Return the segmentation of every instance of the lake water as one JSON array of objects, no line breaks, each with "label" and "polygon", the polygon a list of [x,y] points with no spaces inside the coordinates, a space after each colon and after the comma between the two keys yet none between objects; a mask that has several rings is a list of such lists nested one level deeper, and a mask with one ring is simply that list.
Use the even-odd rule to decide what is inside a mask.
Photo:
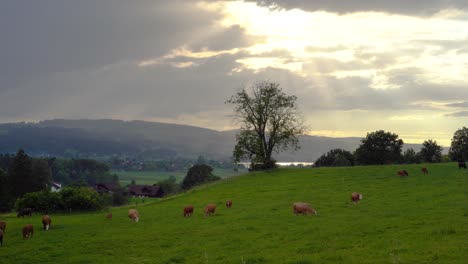
[{"label": "lake water", "polygon": [[[311,166],[315,163],[311,162],[276,162],[277,165],[281,167],[289,166],[293,165],[296,166],[300,165],[305,166]],[[241,162],[238,164],[241,164],[248,168],[249,166],[250,168],[250,163],[248,162]]]}]

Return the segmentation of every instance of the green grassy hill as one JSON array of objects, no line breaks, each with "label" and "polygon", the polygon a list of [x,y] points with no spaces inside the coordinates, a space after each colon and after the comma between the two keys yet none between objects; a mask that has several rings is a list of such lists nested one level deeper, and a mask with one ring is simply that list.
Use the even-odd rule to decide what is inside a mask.
[{"label": "green grassy hill", "polygon": [[[0,248],[0,263],[7,263],[297,263],[465,263],[468,258],[468,171],[459,171],[454,163],[427,165],[430,175],[423,175],[420,171],[421,165],[377,166],[346,168],[295,169],[282,169],[271,172],[254,173],[227,179],[221,182],[199,188],[191,192],[164,200],[155,200],[138,205],[141,221],[135,224],[127,218],[128,207],[112,208],[114,219],[106,221],[105,212],[67,215],[52,215],[52,228],[48,232],[40,230],[40,216],[35,214],[32,218],[18,219],[12,215],[0,216],[8,222],[3,248]],[[291,204],[296,201],[310,202],[319,212],[319,216],[294,216]],[[35,233],[32,240],[21,240],[21,227],[27,223],[35,224]],[[208,203],[217,203],[219,208],[213,217],[202,217],[203,207]],[[182,207],[189,204],[196,206],[192,218],[182,218]],[[353,191],[361,192],[364,197],[360,204],[355,205],[348,202]],[[407,169],[410,177],[402,178],[395,175],[398,169]],[[233,208],[225,209],[224,203],[226,199],[233,199]]]}]

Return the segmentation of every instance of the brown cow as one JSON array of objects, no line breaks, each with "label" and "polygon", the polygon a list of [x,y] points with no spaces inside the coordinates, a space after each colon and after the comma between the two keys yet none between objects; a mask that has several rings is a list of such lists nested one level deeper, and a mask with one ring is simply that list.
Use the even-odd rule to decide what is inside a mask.
[{"label": "brown cow", "polygon": [[188,217],[192,215],[194,210],[194,206],[192,205],[187,205],[189,206],[185,206],[183,210],[183,215],[184,217]]},{"label": "brown cow", "polygon": [[428,169],[425,167],[422,168],[422,173],[424,174],[428,174]]},{"label": "brown cow", "polygon": [[397,172],[397,175],[401,176],[399,177],[408,176],[409,175],[407,171],[405,170],[401,170]]},{"label": "brown cow", "polygon": [[310,214],[308,213],[317,215],[317,211],[315,209],[311,208],[309,204],[307,203],[301,202],[297,202],[293,204],[293,211],[296,215],[300,213],[304,215],[308,214]]},{"label": "brown cow", "polygon": [[29,224],[28,224],[24,226],[22,230],[23,238],[24,239],[28,238],[32,238],[33,236],[33,225]]},{"label": "brown cow", "polygon": [[226,206],[227,208],[231,208],[232,206],[232,202],[233,201],[230,200],[226,201]]},{"label": "brown cow", "polygon": [[0,229],[0,247],[4,246],[3,245],[3,239],[4,231]]},{"label": "brown cow", "polygon": [[135,209],[130,209],[128,213],[129,218],[136,222],[140,221],[139,220],[139,214],[137,210]]},{"label": "brown cow", "polygon": [[4,221],[0,221],[0,231],[1,229],[4,233],[6,229],[6,222]]},{"label": "brown cow", "polygon": [[214,214],[216,209],[216,205],[214,204],[209,204],[205,207],[204,214],[205,216],[209,215]]},{"label": "brown cow", "polygon": [[354,191],[351,195],[351,201],[355,203],[359,202],[363,197],[362,194],[355,192]]},{"label": "brown cow", "polygon": [[111,212],[109,212],[106,216],[107,219],[112,219],[113,216]]},{"label": "brown cow", "polygon": [[51,219],[49,215],[43,215],[42,218],[43,229],[47,231],[48,230],[49,230],[51,223]]}]

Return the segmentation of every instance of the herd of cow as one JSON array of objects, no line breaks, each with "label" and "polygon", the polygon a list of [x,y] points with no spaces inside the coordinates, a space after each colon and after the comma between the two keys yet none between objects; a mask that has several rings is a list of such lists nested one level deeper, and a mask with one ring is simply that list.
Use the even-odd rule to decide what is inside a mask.
[{"label": "herd of cow", "polygon": [[[294,202],[293,205],[293,213],[296,215],[300,214],[304,215],[311,214],[318,215],[317,211],[311,207],[309,203],[301,202]],[[28,224],[23,227],[22,231],[23,239],[28,239],[32,238],[34,230],[32,224]],[[214,214],[216,210],[216,204],[207,204],[204,210],[204,216],[208,216]],[[32,216],[33,212],[33,208],[24,208],[18,211],[17,217]],[[43,229],[48,231],[51,225],[51,219],[49,215],[43,215],[42,218]],[[130,209],[128,212],[128,217],[135,222],[139,222],[139,212],[135,209]],[[188,217],[192,216],[194,209],[194,205],[188,205],[183,208],[183,217]],[[6,227],[6,221],[0,221],[0,246],[3,246],[3,238],[5,233]],[[363,195],[357,192],[353,192],[351,195],[351,202],[358,203],[363,197]],[[397,171],[397,175],[401,177],[409,176],[409,173],[405,170]],[[459,161],[458,164],[458,169],[462,168],[466,169],[466,163]],[[226,201],[226,208],[232,208],[232,202],[233,201],[230,200]],[[427,168],[423,167],[421,170],[423,174],[428,174],[429,172]],[[106,216],[107,219],[112,219],[112,213],[109,212]]]},{"label": "herd of cow", "polygon": [[[32,224],[28,224],[23,227],[22,232],[23,239],[28,239],[33,237],[34,229]],[[48,215],[43,215],[42,218],[43,229],[47,231],[50,227],[52,222],[50,216]],[[0,246],[3,246],[3,239],[6,229],[6,222],[4,221],[0,221]],[[32,217],[32,210],[30,210],[30,214],[25,214]],[[18,218],[19,216],[23,216],[25,215],[20,215],[18,212]],[[25,209],[29,209],[31,208],[27,208]]]}]

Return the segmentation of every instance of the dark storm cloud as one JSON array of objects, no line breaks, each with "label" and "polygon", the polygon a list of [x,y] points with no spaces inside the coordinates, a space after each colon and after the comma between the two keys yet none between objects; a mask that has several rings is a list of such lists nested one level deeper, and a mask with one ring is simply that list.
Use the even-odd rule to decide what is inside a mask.
[{"label": "dark storm cloud", "polygon": [[41,76],[56,72],[66,72],[94,68],[123,61],[152,56],[160,56],[192,36],[203,33],[205,28],[210,26],[217,15],[213,13],[194,9],[190,1],[164,1],[84,0],[47,0],[41,1],[7,0],[0,3],[0,47],[0,79],[2,83],[0,90],[11,89]]},{"label": "dark storm cloud", "polygon": [[317,11],[321,10],[326,11],[342,13],[346,13],[366,11],[374,11],[412,15],[432,15],[442,10],[451,8],[458,9],[468,9],[468,1],[464,0],[427,0],[423,1],[417,0],[258,0],[257,3],[268,6],[276,5],[281,8],[290,9],[297,8],[309,11]]}]

